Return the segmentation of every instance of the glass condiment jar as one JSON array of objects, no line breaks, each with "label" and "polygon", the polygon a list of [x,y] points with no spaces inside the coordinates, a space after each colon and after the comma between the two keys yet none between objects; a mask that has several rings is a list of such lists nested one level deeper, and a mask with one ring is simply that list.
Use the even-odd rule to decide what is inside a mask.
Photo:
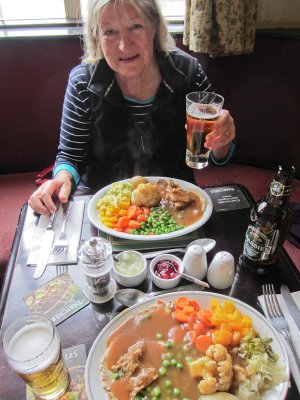
[{"label": "glass condiment jar", "polygon": [[85,276],[86,282],[86,294],[90,301],[97,303],[102,303],[108,301],[114,296],[116,289],[116,285],[115,281],[112,277],[113,258],[112,257],[112,248],[110,243],[105,238],[93,237],[82,244],[78,252],[79,264]]}]

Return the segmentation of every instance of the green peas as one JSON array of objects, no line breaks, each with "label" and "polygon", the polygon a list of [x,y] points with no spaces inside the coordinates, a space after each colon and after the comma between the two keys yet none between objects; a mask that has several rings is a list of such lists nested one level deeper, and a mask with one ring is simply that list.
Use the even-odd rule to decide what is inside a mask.
[{"label": "green peas", "polygon": [[179,397],[181,393],[180,389],[175,387],[173,390],[173,393],[175,397]]},{"label": "green peas", "polygon": [[176,364],[177,369],[178,368],[179,369],[183,369],[183,364],[179,362]]},{"label": "green peas", "polygon": [[165,384],[166,388],[170,388],[172,385],[172,384],[171,380],[167,379],[165,382]]},{"label": "green peas", "polygon": [[157,397],[157,398],[161,396],[161,389],[158,387],[156,387],[152,390],[151,395],[153,399],[153,396]]},{"label": "green peas", "polygon": [[119,374],[120,373],[116,372],[113,374],[113,378],[116,380],[120,379],[119,378]]},{"label": "green peas", "polygon": [[171,364],[172,366],[176,366],[177,364],[177,363],[176,359],[171,359]]},{"label": "green peas", "polygon": [[154,233],[158,235],[173,232],[179,229],[184,229],[183,225],[177,225],[176,222],[169,211],[164,209],[160,207],[153,207],[150,209],[152,213],[148,216],[147,221],[141,223],[141,228],[132,231],[132,233],[137,234],[144,234],[146,235],[150,233]]},{"label": "green peas", "polygon": [[171,364],[170,360],[169,359],[165,359],[163,362],[163,366],[165,367],[169,367]]},{"label": "green peas", "polygon": [[172,358],[172,354],[168,352],[169,353],[164,353],[162,356],[162,358],[167,359],[171,359]]},{"label": "green peas", "polygon": [[166,347],[168,348],[172,348],[173,346],[173,342],[169,342],[171,341],[167,342],[166,343]]},{"label": "green peas", "polygon": [[161,367],[160,366],[159,371],[160,376],[162,376],[166,375],[167,371],[165,367]]}]

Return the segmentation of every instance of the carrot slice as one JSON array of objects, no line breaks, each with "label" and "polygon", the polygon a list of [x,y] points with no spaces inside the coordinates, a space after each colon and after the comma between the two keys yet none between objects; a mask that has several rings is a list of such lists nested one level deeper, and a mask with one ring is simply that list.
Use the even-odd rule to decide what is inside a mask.
[{"label": "carrot slice", "polygon": [[178,308],[176,309],[175,309],[174,313],[174,317],[178,322],[182,323],[186,323],[188,320],[189,316],[183,312],[184,311]]},{"label": "carrot slice", "polygon": [[213,340],[212,340],[211,336],[205,335],[198,335],[195,342],[195,346],[200,353],[205,353],[208,347],[213,344]]},{"label": "carrot slice", "polygon": [[128,225],[130,220],[127,216],[123,216],[119,218],[117,223],[116,224],[116,228],[123,229],[125,229]]},{"label": "carrot slice", "polygon": [[182,310],[183,310],[184,313],[190,316],[193,312],[194,314],[194,308],[192,306],[188,305],[189,306],[184,306]]},{"label": "carrot slice", "polygon": [[175,308],[182,309],[186,306],[190,305],[189,304],[189,301],[187,297],[181,296],[179,297],[175,300]]},{"label": "carrot slice", "polygon": [[189,305],[193,307],[195,311],[195,312],[199,311],[200,307],[198,302],[195,300],[189,300]]},{"label": "carrot slice", "polygon": [[132,219],[136,217],[136,212],[137,214],[138,209],[140,209],[139,207],[135,205],[130,205],[132,206],[129,206],[126,212],[126,214],[129,219]]},{"label": "carrot slice", "polygon": [[207,328],[201,323],[197,323],[194,325],[194,329],[196,332],[198,337],[200,335],[205,335],[207,332]]},{"label": "carrot slice", "polygon": [[141,227],[141,223],[138,221],[132,219],[132,220],[129,221],[128,226],[133,229],[137,229]]},{"label": "carrot slice", "polygon": [[194,314],[193,314],[191,315],[190,315],[186,324],[185,327],[186,330],[192,330],[194,329],[195,321],[196,323],[196,318]]},{"label": "carrot slice", "polygon": [[188,332],[187,335],[187,336],[190,341],[190,343],[195,344],[197,338],[197,334],[196,331],[192,330]]},{"label": "carrot slice", "polygon": [[140,222],[146,222],[147,221],[147,217],[143,214],[141,214],[137,216],[137,220]]}]

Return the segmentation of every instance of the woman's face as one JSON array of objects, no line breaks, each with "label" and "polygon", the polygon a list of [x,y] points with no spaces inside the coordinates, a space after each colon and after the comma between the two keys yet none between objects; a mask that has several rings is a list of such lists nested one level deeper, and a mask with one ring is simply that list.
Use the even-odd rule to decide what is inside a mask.
[{"label": "woman's face", "polygon": [[155,28],[143,14],[138,12],[132,5],[126,4],[122,6],[115,6],[110,2],[101,12],[98,24],[101,49],[104,56],[111,69],[121,76],[130,78],[139,76],[146,71],[154,63],[154,53],[153,44],[155,33]]}]

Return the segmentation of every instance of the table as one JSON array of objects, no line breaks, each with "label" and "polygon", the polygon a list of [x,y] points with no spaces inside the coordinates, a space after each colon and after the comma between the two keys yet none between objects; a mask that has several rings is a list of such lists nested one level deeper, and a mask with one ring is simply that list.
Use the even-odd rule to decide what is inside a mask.
[{"label": "table", "polygon": [[[208,289],[212,291],[238,298],[262,312],[256,296],[261,293],[261,286],[266,283],[273,283],[278,293],[280,284],[286,283],[291,291],[299,290],[300,274],[284,249],[281,250],[278,262],[266,274],[258,275],[251,273],[238,265],[238,258],[242,250],[246,230],[248,223],[250,207],[237,210],[214,212],[209,220],[203,227],[206,237],[215,239],[217,243],[215,248],[208,255],[208,264],[215,253],[224,249],[233,254],[236,261],[236,278],[231,288],[224,290]],[[36,281],[32,278],[33,268],[26,266],[28,254],[28,243],[37,224],[38,219],[25,204],[21,211],[11,256],[7,269],[1,297],[0,318],[1,333],[14,319],[28,313],[23,296],[55,277],[59,272],[55,266],[49,267],[41,278]],[[90,348],[98,334],[109,321],[113,313],[119,312],[125,308],[113,300],[106,303],[97,305],[92,303],[57,326],[61,339],[63,348],[84,344],[88,353]],[[1,348],[0,353],[0,398],[7,400],[25,400],[25,383],[8,367]],[[82,229],[81,239],[84,240],[97,235],[97,231],[89,222],[85,206],[85,211]],[[67,267],[67,271],[77,285],[84,289],[85,281],[81,271],[76,264]],[[288,393],[287,400],[295,400],[299,395],[295,383],[291,377],[291,386]],[[148,278],[139,288],[148,292],[152,290],[152,285]],[[250,203],[252,202],[251,196],[245,188],[240,186]],[[77,200],[84,200],[87,205],[90,196],[79,196]],[[188,281],[182,280],[182,284],[187,285]]]}]

